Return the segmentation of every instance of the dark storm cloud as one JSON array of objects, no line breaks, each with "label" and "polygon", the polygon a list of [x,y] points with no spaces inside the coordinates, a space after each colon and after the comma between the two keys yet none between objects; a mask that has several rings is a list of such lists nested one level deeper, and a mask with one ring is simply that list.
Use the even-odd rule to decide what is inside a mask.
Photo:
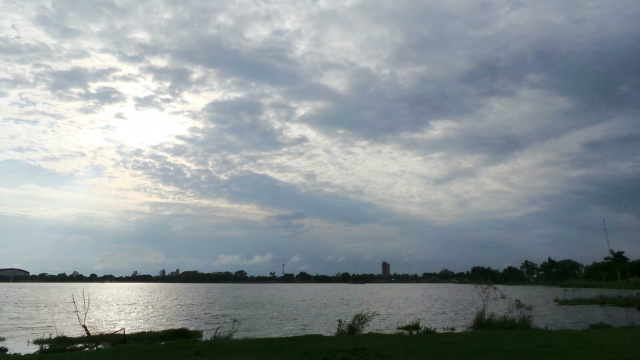
[{"label": "dark storm cloud", "polygon": [[71,41],[85,34],[87,25],[101,25],[106,21],[113,21],[124,15],[125,9],[117,6],[113,1],[97,1],[89,3],[73,0],[71,1],[53,1],[47,6],[38,6],[34,18],[34,23],[46,30],[47,33],[51,34],[56,38]]},{"label": "dark storm cloud", "polygon": [[338,98],[326,104],[324,108],[313,114],[305,116],[302,120],[308,124],[335,135],[336,131],[345,130],[352,136],[375,140],[387,140],[400,133],[420,131],[428,127],[432,120],[444,117],[450,117],[463,115],[472,109],[473,98],[469,89],[465,89],[454,84],[450,84],[424,79],[408,88],[400,84],[375,78],[374,74],[358,74],[354,80],[353,88]]},{"label": "dark storm cloud", "polygon": [[269,119],[265,113],[265,107],[259,100],[250,98],[238,98],[230,100],[215,101],[208,104],[202,112],[203,127],[191,130],[189,134],[180,138],[198,150],[197,152],[227,152],[258,151],[272,151],[287,146],[298,145],[306,142],[303,137],[290,138]]},{"label": "dark storm cloud", "polygon": [[164,106],[156,95],[148,95],[143,97],[133,97],[134,103],[135,101],[135,106],[136,110],[148,109],[152,109],[163,110]]},{"label": "dark storm cloud", "polygon": [[274,46],[259,46],[254,48],[246,47],[235,47],[230,44],[226,44],[217,37],[198,37],[190,39],[186,44],[182,44],[171,54],[174,58],[188,63],[201,65],[219,71],[226,77],[237,78],[247,83],[260,83],[276,87],[296,85],[300,83],[304,77],[298,69],[300,65],[288,55],[288,49]]},{"label": "dark storm cloud", "polygon": [[126,97],[123,93],[112,87],[99,87],[94,92],[86,91],[81,97],[87,100],[93,100],[100,104],[112,104],[124,101]]},{"label": "dark storm cloud", "polygon": [[77,67],[66,70],[54,71],[50,74],[51,80],[50,90],[55,91],[64,91],[75,88],[78,89],[86,89],[90,83],[106,79],[109,75],[115,71],[115,69],[105,69],[92,72],[86,69]]},{"label": "dark storm cloud", "polygon": [[263,174],[247,173],[224,181],[224,190],[231,201],[245,203],[254,203],[263,207],[290,211],[299,214],[304,214],[309,217],[321,219],[331,222],[342,222],[353,225],[358,224],[376,222],[383,214],[373,206],[346,197],[323,193],[304,192],[298,189],[294,185],[285,183]]},{"label": "dark storm cloud", "polygon": [[155,80],[164,83],[168,83],[166,90],[174,96],[178,95],[184,91],[191,88],[193,84],[191,77],[192,77],[192,73],[189,69],[185,68],[162,67],[151,66],[144,68],[148,73],[152,74]]},{"label": "dark storm cloud", "polygon": [[343,222],[349,224],[375,223],[383,217],[384,212],[373,205],[342,196],[318,191],[304,191],[295,185],[281,181],[270,176],[247,171],[221,178],[209,169],[194,169],[187,166],[171,162],[165,156],[158,154],[146,153],[136,159],[125,161],[125,165],[133,170],[162,183],[176,188],[183,192],[188,193],[194,192],[205,198],[227,200],[233,203],[257,205],[261,208],[288,212],[291,215],[283,215],[287,218],[273,218],[281,220],[290,220],[306,217],[320,219],[331,222]]},{"label": "dark storm cloud", "polygon": [[[640,60],[640,46],[637,41],[637,34],[632,33],[620,37],[592,42],[561,43],[550,46],[545,44],[535,43],[524,53],[506,53],[481,60],[474,69],[463,75],[463,81],[477,89],[487,96],[506,96],[515,89],[526,87],[545,90],[571,100],[575,108],[564,116],[572,114],[581,119],[569,123],[575,126],[583,126],[597,120],[588,115],[597,114],[601,118],[613,110],[618,112],[638,111],[640,105],[634,99],[640,98],[640,70],[636,65]],[[554,130],[565,130],[560,127]],[[570,127],[564,131],[574,129]]]},{"label": "dark storm cloud", "polygon": [[27,43],[18,39],[13,39],[5,37],[0,37],[0,54],[15,60],[38,59],[44,59],[43,56],[49,55],[52,49],[47,45],[41,42],[31,43]]}]

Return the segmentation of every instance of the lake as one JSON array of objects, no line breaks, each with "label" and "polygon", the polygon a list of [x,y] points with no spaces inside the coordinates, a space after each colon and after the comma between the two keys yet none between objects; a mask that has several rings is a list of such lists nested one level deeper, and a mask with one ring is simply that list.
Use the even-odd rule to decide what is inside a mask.
[{"label": "lake", "polygon": [[[338,318],[349,319],[358,311],[372,311],[377,313],[367,331],[393,333],[398,326],[420,318],[421,323],[438,329],[449,328],[462,332],[471,321],[482,301],[473,285],[441,284],[191,284],[85,283],[0,283],[0,336],[7,339],[0,345],[8,347],[10,352],[27,353],[37,351],[37,346],[28,343],[36,338],[60,335],[75,336],[84,335],[76,317],[72,299],[73,294],[82,312],[82,291],[91,299],[86,324],[93,333],[112,332],[125,327],[126,333],[182,327],[206,331],[204,336],[210,336],[216,328],[227,329],[234,318],[242,322],[234,337],[274,337],[313,334],[334,335]],[[635,309],[603,306],[559,306],[552,301],[557,297],[592,297],[600,294],[617,295],[639,294],[637,290],[566,289],[555,287],[529,286],[497,286],[511,299],[517,298],[534,306],[533,313],[536,326],[551,329],[582,329],[593,323],[604,322],[615,326],[640,324],[640,312]],[[490,309],[504,311],[507,305],[505,301],[492,302]]]}]

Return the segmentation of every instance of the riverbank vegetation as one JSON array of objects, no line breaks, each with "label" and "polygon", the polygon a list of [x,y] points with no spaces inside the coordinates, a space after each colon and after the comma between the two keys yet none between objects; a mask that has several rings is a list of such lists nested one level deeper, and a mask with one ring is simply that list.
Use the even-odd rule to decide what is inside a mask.
[{"label": "riverbank vegetation", "polygon": [[[508,299],[506,295],[493,285],[474,285],[481,299],[481,304],[472,322],[469,326],[469,330],[529,330],[534,328],[532,311],[534,307],[527,304],[518,299]],[[493,312],[489,312],[488,307],[490,302],[501,301],[501,300],[509,302],[506,312],[501,314]]]},{"label": "riverbank vegetation", "polygon": [[60,336],[36,339],[32,342],[40,347],[38,353],[42,354],[55,353],[65,353],[75,351],[105,349],[120,345],[146,344],[148,345],[161,344],[174,341],[195,340],[201,340],[203,335],[202,331],[181,328],[160,331],[142,332],[127,334],[124,332],[117,332],[105,334],[95,334],[91,336],[74,337]]},{"label": "riverbank vegetation", "polygon": [[433,335],[367,334],[356,336],[331,336],[311,335],[281,338],[239,339],[224,341],[203,341],[187,339],[157,343],[131,342],[96,351],[81,351],[61,353],[36,354],[15,356],[20,359],[68,360],[152,359],[157,360],[172,359],[236,359],[240,360],[267,359],[285,360],[292,359],[461,359],[640,359],[640,349],[637,345],[637,340],[640,336],[640,327],[625,327],[620,328],[604,328],[575,331],[549,331],[541,330],[519,331],[475,331],[455,333],[441,333]]},{"label": "riverbank vegetation", "polygon": [[336,335],[359,335],[363,334],[365,329],[376,314],[375,312],[360,312],[355,314],[349,322],[342,319],[338,319],[338,327],[337,325]]},{"label": "riverbank vegetation", "polygon": [[614,296],[598,295],[600,296],[589,298],[567,298],[561,299],[557,298],[553,301],[561,305],[605,305],[623,307],[634,307],[638,310],[640,310],[640,296]]},{"label": "riverbank vegetation", "polygon": [[[4,346],[0,346],[0,355],[4,354],[8,352],[8,348]],[[0,337],[0,342],[6,341],[4,337]]]}]

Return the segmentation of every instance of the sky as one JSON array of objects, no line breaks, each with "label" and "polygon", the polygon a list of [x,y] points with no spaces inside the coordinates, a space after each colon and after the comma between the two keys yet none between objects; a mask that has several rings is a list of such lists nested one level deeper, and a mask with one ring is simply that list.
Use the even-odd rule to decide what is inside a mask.
[{"label": "sky", "polygon": [[635,0],[599,1],[368,1],[160,1],[128,0],[20,1],[0,0],[0,267],[17,267],[35,273],[157,274],[160,270],[245,271],[252,275],[286,272],[334,275],[338,272],[380,273],[382,260],[391,263],[391,273],[466,271],[475,265],[500,269],[528,260],[538,263],[569,258],[587,265],[609,254],[602,223],[605,218],[611,247],[635,260],[640,257],[640,4]]}]

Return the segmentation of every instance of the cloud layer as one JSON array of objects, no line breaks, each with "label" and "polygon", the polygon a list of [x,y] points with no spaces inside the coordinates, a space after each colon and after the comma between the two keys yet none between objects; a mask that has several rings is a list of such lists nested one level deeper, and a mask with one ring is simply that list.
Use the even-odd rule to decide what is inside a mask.
[{"label": "cloud layer", "polygon": [[640,45],[639,8],[634,1],[576,1],[523,3],[515,1],[390,3],[373,1],[276,3],[265,1],[227,3],[189,2],[102,1],[3,2],[0,24],[0,106],[0,223],[3,228],[0,267],[21,267],[33,272],[156,273],[160,268],[209,271],[243,270],[262,276],[287,263],[289,272],[331,273],[347,271],[379,272],[382,259],[392,263],[394,273],[468,269],[475,265],[492,266],[567,257],[588,264],[607,255],[601,219],[607,218],[613,247],[635,259],[640,257],[637,235],[640,231]]}]

